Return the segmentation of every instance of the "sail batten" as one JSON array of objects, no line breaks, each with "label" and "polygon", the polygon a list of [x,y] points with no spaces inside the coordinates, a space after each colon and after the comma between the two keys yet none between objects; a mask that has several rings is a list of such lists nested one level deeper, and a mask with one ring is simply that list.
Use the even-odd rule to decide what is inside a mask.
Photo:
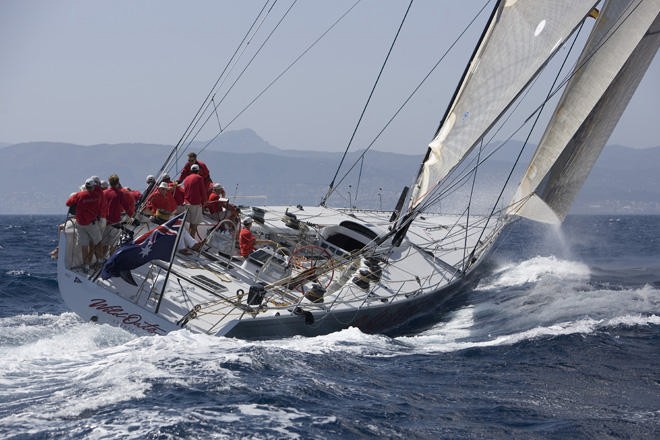
[{"label": "sail batten", "polygon": [[[658,49],[660,42],[658,16],[660,9],[660,0],[620,0],[606,4],[578,61],[577,70],[568,83],[530,164],[514,196],[509,213],[539,221],[554,223],[557,218],[561,222],[567,214],[577,193],[582,186]],[[523,200],[532,200],[533,203],[518,203]]]},{"label": "sail batten", "polygon": [[419,205],[441,179],[451,172],[457,165],[474,147],[536,75],[558,48],[571,34],[596,3],[592,0],[576,0],[545,2],[529,0],[501,1],[489,24],[489,31],[483,39],[435,137],[429,145],[429,149],[416,183],[411,203],[413,207]]}]

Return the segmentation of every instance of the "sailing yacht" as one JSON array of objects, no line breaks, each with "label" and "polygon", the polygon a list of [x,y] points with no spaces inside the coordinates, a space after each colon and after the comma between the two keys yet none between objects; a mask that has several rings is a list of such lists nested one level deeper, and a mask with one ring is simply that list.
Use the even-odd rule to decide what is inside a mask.
[{"label": "sailing yacht", "polygon": [[[140,214],[126,222],[119,237],[99,269],[89,274],[79,267],[75,217],[70,217],[61,228],[58,259],[58,285],[65,303],[84,320],[115,325],[142,335],[164,334],[181,329],[219,336],[256,339],[322,335],[354,326],[367,333],[399,334],[413,331],[422,320],[436,316],[452,297],[473,287],[488,269],[488,256],[507,226],[521,218],[547,223],[561,223],[657,51],[660,40],[660,0],[564,1],[505,0],[496,2],[452,98],[429,145],[420,149],[420,166],[391,212],[332,207],[332,195],[336,188],[336,174],[318,206],[249,206],[226,201],[224,216],[205,216],[197,231],[198,247],[181,251],[187,228],[185,211],[161,225]],[[529,164],[522,164],[522,151],[512,157],[512,168],[502,175],[496,191],[490,174],[481,171],[505,143],[491,141],[515,112],[533,83],[565,46],[571,46],[573,54],[578,41],[584,41],[580,52],[570,67],[563,63],[548,94],[520,119],[535,130],[544,112],[552,112]],[[187,153],[191,137],[216,109],[212,90],[186,131],[155,175],[176,172],[176,162]],[[237,244],[242,224],[249,216],[253,235],[272,244],[241,257]],[[478,193],[484,185],[492,191]],[[522,170],[518,181],[513,170]],[[405,12],[400,28],[405,31]]]}]

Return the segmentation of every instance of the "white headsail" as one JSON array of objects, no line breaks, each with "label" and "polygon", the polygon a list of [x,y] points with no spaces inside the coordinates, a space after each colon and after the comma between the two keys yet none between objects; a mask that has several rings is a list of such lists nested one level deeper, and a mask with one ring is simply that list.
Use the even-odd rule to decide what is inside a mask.
[{"label": "white headsail", "polygon": [[499,3],[479,45],[464,75],[463,80],[428,150],[417,179],[410,206],[417,206],[430,192],[478,143],[484,134],[506,110],[595,5],[595,0],[557,0],[540,2],[533,0],[506,0]]},{"label": "white headsail", "polygon": [[509,212],[538,221],[553,223],[561,222],[568,212],[572,203],[652,60],[660,44],[660,0],[618,0],[609,2],[602,11],[576,66],[576,71],[567,86],[518,189]]}]

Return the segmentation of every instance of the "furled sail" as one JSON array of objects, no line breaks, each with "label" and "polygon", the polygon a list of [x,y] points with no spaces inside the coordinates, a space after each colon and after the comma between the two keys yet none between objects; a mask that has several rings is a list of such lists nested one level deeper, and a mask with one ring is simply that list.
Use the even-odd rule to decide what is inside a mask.
[{"label": "furled sail", "polygon": [[506,0],[499,3],[465,73],[462,81],[432,142],[420,170],[411,200],[411,207],[417,206],[430,192],[478,143],[484,134],[492,126],[595,5],[595,0],[556,0],[545,2],[530,0]]},{"label": "furled sail", "polygon": [[660,0],[618,0],[609,2],[602,11],[576,66],[577,70],[565,89],[555,112],[514,197],[509,212],[533,220],[554,223],[563,221],[577,193],[582,186],[660,45]]}]

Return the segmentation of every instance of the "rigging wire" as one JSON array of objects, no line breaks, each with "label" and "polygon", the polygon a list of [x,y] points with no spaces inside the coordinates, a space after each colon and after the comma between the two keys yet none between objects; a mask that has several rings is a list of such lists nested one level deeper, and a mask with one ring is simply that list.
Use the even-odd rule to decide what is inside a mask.
[{"label": "rigging wire", "polygon": [[355,204],[357,205],[358,194],[362,175],[364,162],[364,158],[363,156],[360,160],[360,164],[357,182],[355,194]]},{"label": "rigging wire", "polygon": [[298,0],[294,0],[271,31],[264,40],[241,71],[225,93],[219,101],[218,105],[222,104],[228,95],[234,87],[243,76],[246,71],[261,52],[267,43],[271,38],[289,14],[292,11]]},{"label": "rigging wire", "polygon": [[219,130],[222,130],[222,127],[217,109],[217,107],[214,100],[215,95],[211,98],[211,102],[212,102],[214,107],[214,111],[218,124]]},{"label": "rigging wire", "polygon": [[400,23],[396,33],[384,60],[381,66],[378,74],[356,124],[350,138],[345,150],[341,158],[327,192],[321,201],[320,205],[324,207],[328,197],[332,193],[335,181],[343,163],[355,137],[355,136],[368,107],[385,68],[405,22],[414,0],[410,0],[409,4]]},{"label": "rigging wire", "polygon": [[[240,49],[240,54],[236,55],[236,51],[227,64],[227,65],[211,90],[218,90],[223,86],[238,63],[238,60],[242,58],[250,45],[252,40],[257,35],[276,5],[278,0],[274,1],[265,14],[264,11],[268,5],[268,0],[260,12],[251,25],[248,31],[237,48],[237,53]],[[188,149],[192,143],[197,137],[199,133],[208,122],[209,116],[201,125],[193,135],[193,131],[202,120],[203,115],[212,112],[217,112],[217,106],[213,100],[207,101],[204,109],[199,116],[195,123],[190,129],[185,139],[186,147],[180,153],[178,157],[181,157]],[[213,106],[213,110],[209,111],[210,106]],[[256,22],[260,23],[255,28]],[[224,100],[226,93],[222,99]]]},{"label": "rigging wire", "polygon": [[[474,192],[477,176],[478,166],[474,168],[472,182],[469,196],[469,200],[467,204],[467,208],[465,224],[465,232],[463,250],[463,264],[465,265],[466,258],[468,236],[469,230],[470,215],[470,211],[472,204]],[[481,143],[477,156],[477,164],[479,163],[479,159],[484,148],[483,137]],[[465,270],[465,266],[462,269]]]},{"label": "rigging wire", "polygon": [[[264,40],[235,80],[220,100],[219,105],[224,101],[230,92],[253,62],[265,45],[275,33],[275,32],[284,21],[297,2],[299,0],[294,0],[275,26]],[[190,144],[196,138],[212,117],[212,113],[209,114],[190,141]],[[200,152],[205,150],[220,134],[222,134],[229,124],[227,124],[224,129],[219,130],[216,135],[201,148]],[[214,105],[213,111],[217,111],[217,106]],[[233,122],[234,118],[230,123]]]},{"label": "rigging wire", "polygon": [[358,157],[351,167],[347,170],[334,187],[339,186],[348,176],[357,165],[359,161],[364,157],[390,125],[398,116],[426,82],[432,74],[445,59],[447,56],[463,37],[481,15],[490,2],[486,2],[449,46],[427,73],[420,81],[417,85],[396,110],[381,129]]},{"label": "rigging wire", "polygon": [[[250,26],[231,56],[218,76],[211,89],[195,114],[192,120],[184,132],[184,136],[182,136],[182,140],[187,137],[192,129],[198,121],[202,108],[208,106],[209,98],[213,95],[213,91],[217,88],[230,66],[234,61],[240,50],[244,45],[259,19],[263,14],[270,0],[267,0],[264,4],[259,12],[252,22]],[[181,140],[177,144],[179,147]]]},{"label": "rigging wire", "polygon": [[[316,39],[307,47],[281,72],[270,82],[252,99],[225,125],[224,130],[225,130],[230,126],[244,113],[267,91],[295,65],[335,27],[363,0],[358,0],[351,6]],[[219,132],[204,145],[200,151],[202,151],[208,147],[222,132]],[[207,123],[210,116],[206,119],[205,123]]]},{"label": "rigging wire", "polygon": [[[270,0],[267,0],[253,21],[250,27],[237,47],[210,90],[187,127],[179,140],[169,154],[159,172],[161,174],[174,164],[171,163],[173,158],[180,146],[185,140],[196,123],[203,108],[208,107],[209,98],[213,95],[213,92],[220,82],[228,68],[236,56],[254,27],[255,24],[263,13]],[[174,160],[178,159],[177,156]]]}]

